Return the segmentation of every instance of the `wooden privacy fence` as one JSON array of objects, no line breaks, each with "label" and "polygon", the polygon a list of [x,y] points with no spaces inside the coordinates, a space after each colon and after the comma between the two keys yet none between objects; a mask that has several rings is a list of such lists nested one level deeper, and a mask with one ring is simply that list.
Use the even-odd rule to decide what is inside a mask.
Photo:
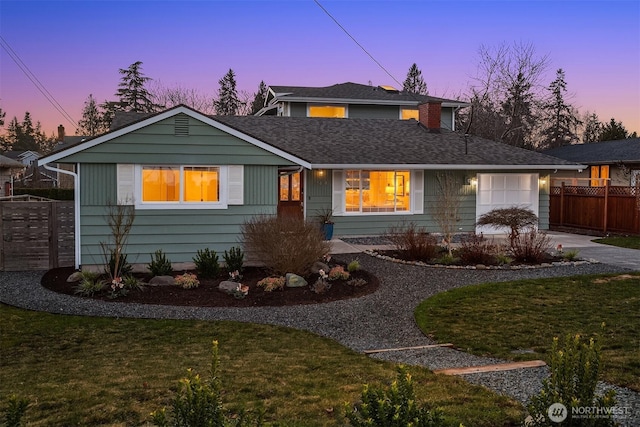
[{"label": "wooden privacy fence", "polygon": [[550,198],[550,225],[580,228],[605,233],[609,232],[640,235],[640,186],[631,187],[615,186],[606,185],[601,187],[575,186],[567,186],[563,185],[559,187],[551,187]]},{"label": "wooden privacy fence", "polygon": [[41,270],[74,265],[74,201],[2,201],[0,205],[0,271]]}]

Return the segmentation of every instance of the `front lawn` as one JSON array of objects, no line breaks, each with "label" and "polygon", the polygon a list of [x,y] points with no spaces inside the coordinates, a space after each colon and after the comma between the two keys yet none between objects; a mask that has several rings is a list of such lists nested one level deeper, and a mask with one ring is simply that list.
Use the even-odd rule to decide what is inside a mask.
[{"label": "front lawn", "polygon": [[415,311],[416,320],[424,333],[434,337],[439,342],[451,342],[456,346],[472,353],[514,360],[542,359],[550,363],[547,356],[554,336],[563,337],[568,333],[586,336],[601,335],[604,380],[640,391],[640,274],[630,275],[597,275],[484,284],[456,289],[441,293],[422,302]]},{"label": "front lawn", "polygon": [[[396,378],[395,364],[375,360],[345,348],[332,340],[294,329],[249,323],[101,318],[55,315],[23,310],[0,304],[0,415],[6,397],[12,394],[28,398],[31,403],[24,421],[30,426],[83,425],[135,426],[146,424],[151,412],[169,404],[179,379],[185,376],[188,367],[208,378],[212,340],[219,340],[223,402],[231,410],[264,408],[267,422],[291,426],[321,426],[344,425],[343,403],[359,400],[362,383],[385,384]],[[436,376],[426,369],[411,366],[417,397],[430,404],[441,408],[452,425],[495,426],[516,425],[525,412],[517,402],[472,385],[459,378]]]},{"label": "front lawn", "polygon": [[626,248],[635,249],[640,249],[640,236],[617,236],[615,237],[609,237],[594,239],[593,242],[610,245]]}]

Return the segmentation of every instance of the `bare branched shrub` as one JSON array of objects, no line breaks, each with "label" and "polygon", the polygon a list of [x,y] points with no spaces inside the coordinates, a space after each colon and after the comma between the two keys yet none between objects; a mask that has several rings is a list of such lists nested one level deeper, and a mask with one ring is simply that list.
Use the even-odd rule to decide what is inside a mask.
[{"label": "bare branched shrub", "polygon": [[437,238],[433,235],[427,232],[424,227],[419,227],[413,222],[403,222],[400,224],[389,228],[383,235],[400,251],[405,251],[408,258],[412,260],[428,261],[434,258],[437,254],[439,250],[437,243]]},{"label": "bare branched shrub", "polygon": [[135,219],[135,210],[133,205],[115,204],[109,204],[107,208],[106,220],[111,232],[110,241],[100,243],[105,263],[105,269],[110,280],[120,277],[130,269],[126,260],[126,255],[125,250],[128,238]]},{"label": "bare branched shrub", "polygon": [[546,233],[538,231],[534,229],[530,229],[529,231],[522,233],[512,241],[511,251],[515,260],[519,262],[534,263],[538,263],[542,262],[547,258],[548,254],[551,250],[552,246],[551,238]]},{"label": "bare branched shrub", "polygon": [[538,218],[535,213],[528,209],[514,206],[507,208],[494,209],[480,216],[476,224],[482,226],[505,227],[509,229],[509,236],[510,246],[513,247],[515,239],[517,239],[523,229],[534,227],[538,224]]},{"label": "bare branched shrub", "polygon": [[269,216],[256,216],[246,222],[242,226],[242,236],[246,251],[257,257],[274,275],[284,275],[288,273],[294,273],[303,276],[308,274],[313,264],[329,252],[330,244],[324,241],[322,233],[316,222],[308,222],[291,218],[281,218]]},{"label": "bare branched shrub", "polygon": [[497,257],[500,252],[501,254],[501,246],[493,241],[485,238],[481,235],[476,234],[472,234],[464,237],[458,250],[457,249],[457,254],[463,264],[481,264],[490,265],[497,264]]},{"label": "bare branched shrub", "polygon": [[430,205],[430,210],[433,217],[437,223],[443,235],[445,243],[450,255],[452,254],[452,248],[451,243],[453,236],[457,229],[457,225],[460,219],[459,212],[462,199],[462,187],[460,177],[453,173],[449,172],[443,172],[436,175],[438,187],[438,191],[435,202]]}]

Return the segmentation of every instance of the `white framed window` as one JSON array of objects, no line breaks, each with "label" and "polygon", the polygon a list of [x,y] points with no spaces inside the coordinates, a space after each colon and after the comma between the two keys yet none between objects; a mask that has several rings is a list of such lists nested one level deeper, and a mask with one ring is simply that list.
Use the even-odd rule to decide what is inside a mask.
[{"label": "white framed window", "polygon": [[137,209],[225,209],[230,205],[243,205],[243,183],[244,173],[243,166],[197,165],[141,165],[119,164],[117,177],[118,181],[118,201],[122,204],[134,204]]},{"label": "white framed window", "polygon": [[338,170],[333,172],[333,209],[337,214],[348,215],[404,214],[422,213],[424,201],[423,190],[423,171],[395,170]]}]

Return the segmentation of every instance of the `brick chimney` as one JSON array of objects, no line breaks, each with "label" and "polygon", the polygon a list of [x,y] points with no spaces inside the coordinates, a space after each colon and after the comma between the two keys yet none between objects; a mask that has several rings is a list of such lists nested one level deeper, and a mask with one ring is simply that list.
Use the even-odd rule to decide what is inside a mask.
[{"label": "brick chimney", "polygon": [[59,125],[58,128],[58,140],[56,140],[60,143],[64,142],[65,132],[64,126],[63,125]]},{"label": "brick chimney", "polygon": [[419,115],[419,122],[429,129],[434,130],[440,130],[441,126],[441,101],[428,101],[418,105]]}]

